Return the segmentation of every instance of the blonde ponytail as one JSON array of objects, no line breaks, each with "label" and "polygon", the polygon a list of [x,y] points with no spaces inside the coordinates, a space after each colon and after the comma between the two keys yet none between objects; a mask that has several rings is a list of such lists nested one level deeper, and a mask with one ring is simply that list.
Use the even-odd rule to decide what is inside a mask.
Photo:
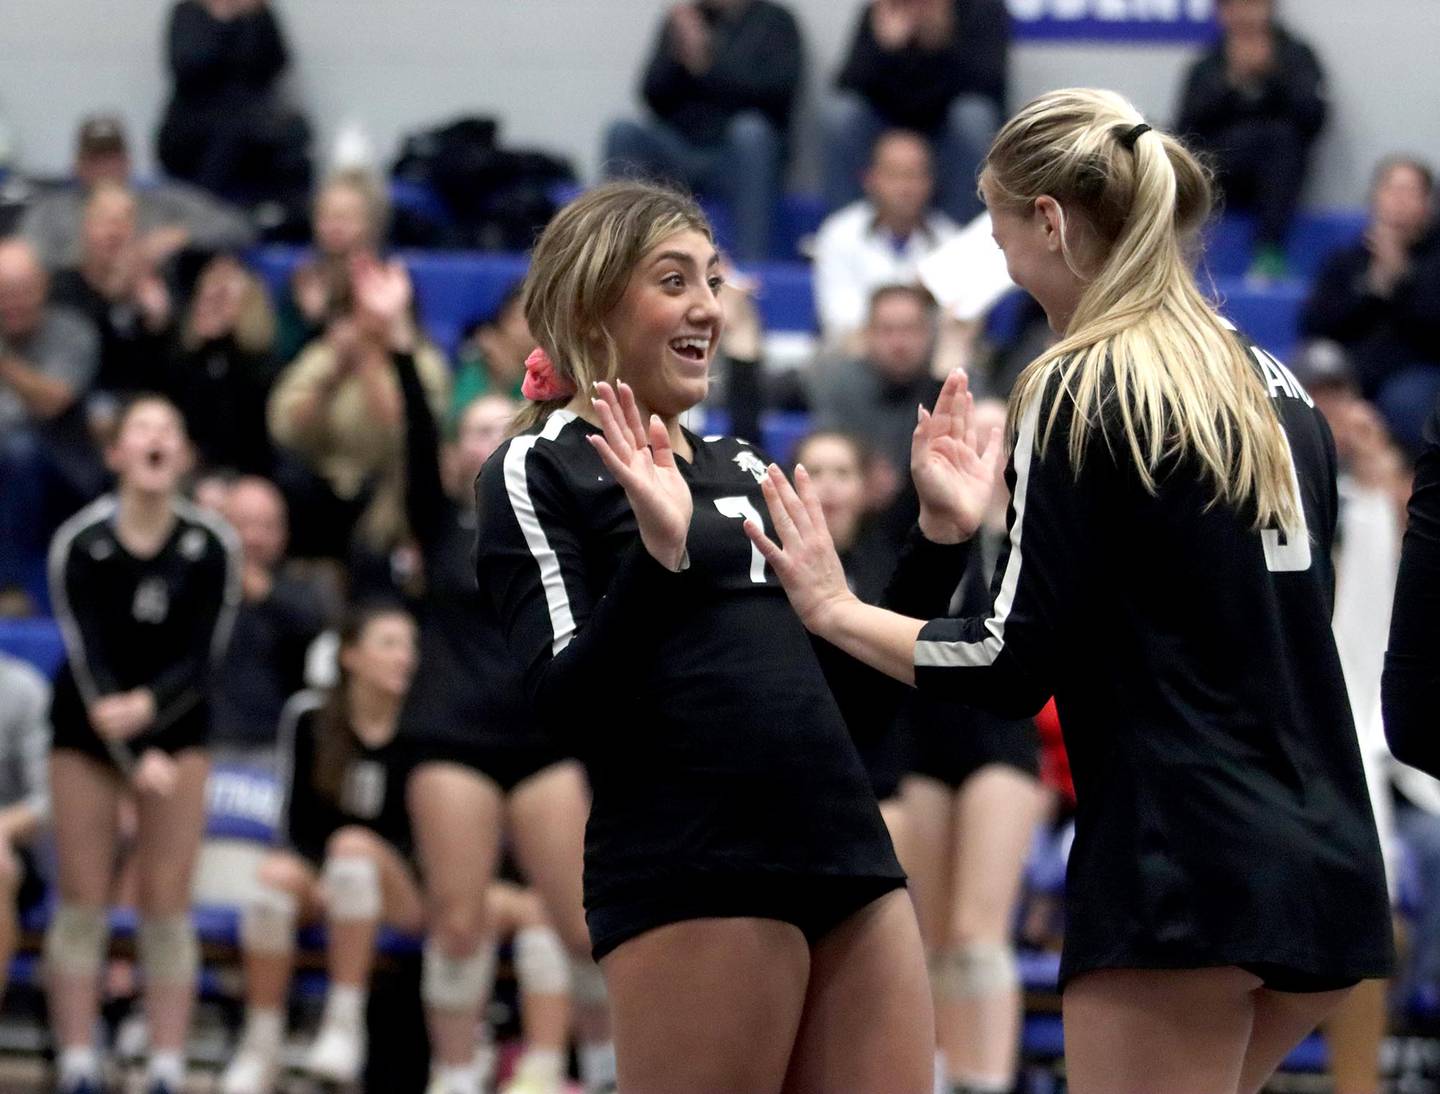
[{"label": "blonde ponytail", "polygon": [[[1196,287],[1185,246],[1211,212],[1211,186],[1205,170],[1176,138],[1154,129],[1136,130],[1141,116],[1127,100],[1111,91],[1072,89],[1049,93],[1028,104],[997,134],[981,174],[988,201],[1026,210],[1041,196],[1050,195],[1071,218],[1069,232],[1093,231],[1106,255],[1098,271],[1079,270],[1062,234],[1062,250],[1073,271],[1088,282],[1062,340],[1023,371],[1011,400],[1011,431],[1026,407],[1054,384],[1074,406],[1068,454],[1077,473],[1092,430],[1107,412],[1118,415],[1124,444],[1146,489],[1156,491],[1156,471],[1167,458],[1194,458],[1215,489],[1214,503],[1253,511],[1257,526],[1295,527],[1297,520],[1289,446],[1254,360]],[[1042,449],[1049,444],[1063,400],[1054,400],[1041,435]]]}]

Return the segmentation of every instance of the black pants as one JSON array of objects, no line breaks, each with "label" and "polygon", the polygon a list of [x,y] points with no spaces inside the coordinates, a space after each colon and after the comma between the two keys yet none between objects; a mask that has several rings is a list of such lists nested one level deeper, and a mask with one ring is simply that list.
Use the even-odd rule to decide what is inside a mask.
[{"label": "black pants", "polygon": [[1202,140],[1201,147],[1211,155],[1228,207],[1253,213],[1257,220],[1255,240],[1257,245],[1283,246],[1295,213],[1306,179],[1309,142],[1294,124],[1283,119],[1254,119],[1238,122]]}]

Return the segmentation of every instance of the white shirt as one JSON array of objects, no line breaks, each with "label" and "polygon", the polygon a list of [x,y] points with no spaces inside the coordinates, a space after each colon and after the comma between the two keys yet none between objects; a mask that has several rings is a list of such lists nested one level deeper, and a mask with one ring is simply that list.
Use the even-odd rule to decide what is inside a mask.
[{"label": "white shirt", "polygon": [[921,226],[902,242],[876,224],[874,207],[864,199],[835,212],[822,223],[815,240],[814,271],[816,302],[823,336],[828,340],[844,337],[865,324],[871,293],[885,285],[919,283],[918,264],[958,231],[956,224],[940,212],[929,212]]}]

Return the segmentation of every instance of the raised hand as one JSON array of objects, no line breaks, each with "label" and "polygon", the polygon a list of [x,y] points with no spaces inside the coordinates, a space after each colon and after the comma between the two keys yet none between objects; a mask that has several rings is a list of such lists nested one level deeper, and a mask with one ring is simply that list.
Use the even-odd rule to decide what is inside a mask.
[{"label": "raised hand", "polygon": [[796,486],[792,487],[778,467],[772,463],[760,485],[780,542],[777,547],[753,521],[745,520],[744,530],[780,580],[797,614],[807,629],[817,633],[825,632],[827,612],[836,606],[855,599],[847,583],[843,568],[833,543],[818,496],[803,465],[795,469]]},{"label": "raised hand", "polygon": [[636,518],[641,539],[648,552],[666,568],[676,572],[684,567],[688,532],[694,505],[688,486],[678,468],[666,428],[658,417],[652,415],[648,429],[642,422],[632,389],[622,381],[617,390],[604,381],[596,383],[593,403],[604,434],[588,437],[609,471],[623,487]]},{"label": "raised hand", "polygon": [[987,511],[996,480],[996,471],[1002,455],[1001,429],[993,428],[988,438],[976,439],[972,418],[974,403],[964,371],[955,371],[946,379],[932,414],[920,407],[917,425],[912,437],[911,471],[921,505],[920,526],[926,537],[935,542],[956,543],[969,539],[979,527]]},{"label": "raised hand", "polygon": [[397,260],[383,263],[372,254],[361,254],[351,259],[351,281],[353,297],[363,326],[377,335],[388,339],[394,349],[408,349],[414,338],[414,326],[411,315],[412,283],[404,264]]}]

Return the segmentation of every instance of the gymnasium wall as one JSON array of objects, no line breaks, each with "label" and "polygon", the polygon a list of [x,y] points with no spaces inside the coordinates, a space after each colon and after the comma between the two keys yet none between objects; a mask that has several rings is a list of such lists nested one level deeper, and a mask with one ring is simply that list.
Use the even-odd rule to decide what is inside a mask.
[{"label": "gymnasium wall", "polygon": [[[666,0],[273,0],[286,25],[297,61],[292,90],[326,137],[351,118],[363,121],[387,159],[399,133],[463,111],[503,113],[510,141],[548,146],[574,157],[587,174],[596,168],[599,135],[607,118],[636,107],[634,82]],[[88,111],[108,106],[124,115],[149,161],[149,142],[166,94],[161,45],[169,0],[8,0],[4,5],[0,108],[21,162],[34,171],[56,172],[68,163],[74,121]],[[1283,0],[1288,19],[1320,48],[1332,75],[1336,111],[1322,149],[1311,203],[1338,206],[1362,201],[1369,167],[1378,156],[1403,147],[1440,161],[1440,84],[1434,64],[1435,43],[1440,42],[1440,4],[1433,0]],[[1016,103],[1044,89],[1071,83],[1107,84],[1130,95],[1150,116],[1165,120],[1171,115],[1186,52],[1172,47],[1027,45],[1016,50],[1011,91]],[[847,43],[859,0],[791,0],[808,42],[806,109],[831,78]],[[802,140],[795,177],[802,184],[813,176],[813,140]]]}]

